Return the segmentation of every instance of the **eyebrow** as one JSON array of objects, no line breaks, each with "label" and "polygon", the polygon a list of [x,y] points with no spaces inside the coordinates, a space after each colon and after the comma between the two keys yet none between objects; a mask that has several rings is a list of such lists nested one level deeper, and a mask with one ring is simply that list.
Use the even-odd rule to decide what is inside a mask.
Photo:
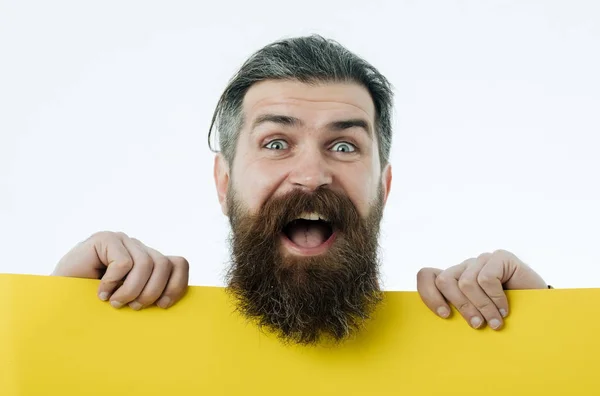
[{"label": "eyebrow", "polygon": [[351,119],[331,122],[327,125],[327,129],[335,131],[342,131],[347,129],[356,128],[360,128],[364,130],[367,134],[367,135],[371,136],[371,131],[368,122],[363,119],[359,118],[354,118],[356,119]]},{"label": "eyebrow", "polygon": [[282,125],[287,126],[302,126],[303,122],[299,119],[294,117],[274,114],[264,114],[257,117],[254,121],[252,125],[252,130],[253,130],[262,124],[267,123],[273,123]]},{"label": "eyebrow", "polygon": [[[289,127],[297,127],[305,125],[300,119],[295,117],[275,114],[264,114],[257,117],[252,124],[251,132],[252,131],[259,126],[265,123],[273,123]],[[359,128],[365,131],[370,138],[372,136],[371,129],[368,122],[361,118],[353,118],[351,119],[334,121],[327,124],[325,129],[337,132],[353,128]]]}]

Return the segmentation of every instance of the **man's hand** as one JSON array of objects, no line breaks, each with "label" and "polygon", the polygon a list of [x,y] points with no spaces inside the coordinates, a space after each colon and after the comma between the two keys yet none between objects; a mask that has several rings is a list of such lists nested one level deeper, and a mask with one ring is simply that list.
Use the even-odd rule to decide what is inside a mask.
[{"label": "man's hand", "polygon": [[97,294],[102,301],[110,300],[112,307],[119,308],[127,303],[133,309],[138,310],[156,303],[160,308],[168,308],[183,297],[188,286],[189,272],[189,264],[185,258],[174,256],[165,256],[134,238],[129,238],[125,233],[99,232],[77,245],[63,257],[57,265],[52,275],[81,278],[102,279]]},{"label": "man's hand", "polygon": [[492,253],[484,253],[475,258],[469,259],[460,264],[444,270],[433,268],[422,268],[417,275],[417,288],[423,302],[435,313],[443,318],[448,318],[451,312],[448,303],[456,307],[463,317],[474,328],[482,328],[486,321],[492,329],[499,330],[503,325],[503,319],[508,315],[509,309],[504,289],[545,289],[549,287],[540,276],[510,252],[499,250]]}]

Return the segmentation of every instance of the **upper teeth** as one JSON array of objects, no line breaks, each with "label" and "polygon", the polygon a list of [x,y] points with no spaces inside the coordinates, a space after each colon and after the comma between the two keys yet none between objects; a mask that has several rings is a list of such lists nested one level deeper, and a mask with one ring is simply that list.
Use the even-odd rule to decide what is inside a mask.
[{"label": "upper teeth", "polygon": [[304,212],[298,217],[301,219],[317,221],[318,220],[328,221],[325,217],[319,214],[314,212],[308,213],[309,212]]}]

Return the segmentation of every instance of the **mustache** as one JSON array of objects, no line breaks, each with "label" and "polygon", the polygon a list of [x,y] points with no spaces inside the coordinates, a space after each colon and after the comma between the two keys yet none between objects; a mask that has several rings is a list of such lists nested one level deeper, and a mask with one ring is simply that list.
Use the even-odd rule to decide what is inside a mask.
[{"label": "mustache", "polygon": [[[357,227],[361,221],[361,217],[354,204],[348,196],[328,188],[321,188],[314,191],[296,189],[282,195],[269,199],[256,214],[250,216],[251,221],[261,224],[260,231],[269,235],[262,235],[266,237],[279,232],[289,223],[297,219],[304,213],[318,213],[336,231],[346,232]],[[236,226],[236,219],[232,219],[232,226]],[[239,208],[233,212],[240,213]]]}]

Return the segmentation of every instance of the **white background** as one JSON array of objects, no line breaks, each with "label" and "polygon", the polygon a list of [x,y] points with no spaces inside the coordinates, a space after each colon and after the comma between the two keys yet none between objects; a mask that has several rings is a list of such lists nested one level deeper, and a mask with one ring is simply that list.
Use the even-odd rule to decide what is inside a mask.
[{"label": "white background", "polygon": [[416,290],[415,274],[421,266],[447,267],[485,251],[501,248],[513,251],[557,287],[600,287],[600,152],[600,3],[593,1],[306,1],[299,2],[255,1],[7,1],[0,2],[0,272],[49,274],[60,257],[79,241],[100,230],[121,230],[168,254],[184,255],[190,260],[192,285],[222,285],[228,256],[226,241],[228,225],[219,208],[212,178],[213,155],[207,147],[207,131],[215,104],[228,80],[250,53],[276,39],[315,32],[334,38],[378,67],[396,88],[396,114],[393,153],[393,186],[382,230],[384,286],[389,290]]}]

